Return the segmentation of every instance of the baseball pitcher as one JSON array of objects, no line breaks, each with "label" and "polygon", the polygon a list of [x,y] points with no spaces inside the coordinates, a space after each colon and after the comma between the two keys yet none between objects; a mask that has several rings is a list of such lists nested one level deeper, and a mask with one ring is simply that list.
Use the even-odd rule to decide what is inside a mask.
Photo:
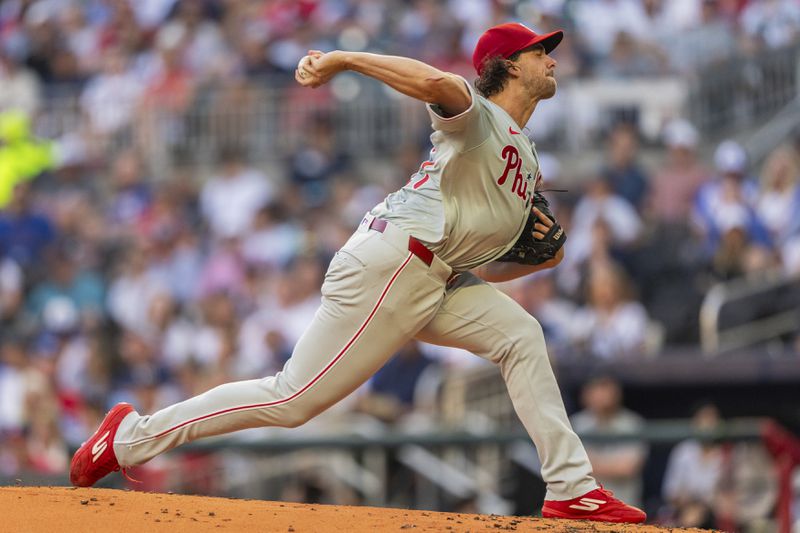
[{"label": "baseball pitcher", "polygon": [[321,291],[322,304],[281,372],[271,377],[226,384],[147,416],[138,413],[128,404],[115,405],[93,436],[76,452],[71,464],[71,482],[78,486],[90,486],[111,472],[142,464],[159,454],[195,439],[261,426],[298,427],[352,392],[373,374],[410,338],[465,349],[500,366],[516,411],[535,444],[547,486],[543,516],[615,522],[644,522],[645,513],[616,499],[596,482],[585,450],[569,423],[548,358],[541,325],[515,302],[487,282],[506,281],[557,265],[562,257],[565,234],[536,188],[539,171],[536,151],[522,130],[539,102],[556,94],[555,60],[549,55],[563,37],[562,30],[540,35],[520,24],[510,23],[489,28],[479,39],[472,58],[478,77],[473,87],[460,77],[408,58],[342,51],[311,51],[300,62],[294,77],[303,87],[318,88],[346,69],[377,79],[402,93],[426,103],[433,129],[431,154],[408,183],[366,214],[356,231],[330,263]]}]

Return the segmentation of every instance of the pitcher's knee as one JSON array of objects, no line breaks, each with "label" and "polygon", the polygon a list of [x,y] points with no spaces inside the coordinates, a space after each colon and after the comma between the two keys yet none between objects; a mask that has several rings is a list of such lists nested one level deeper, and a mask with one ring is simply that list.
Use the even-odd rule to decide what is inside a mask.
[{"label": "pitcher's knee", "polygon": [[498,343],[493,359],[494,363],[500,363],[523,358],[532,358],[540,356],[547,356],[546,346],[544,340],[543,328],[535,318],[529,316],[513,325],[513,329],[508,330],[502,341]]},{"label": "pitcher's knee", "polygon": [[310,418],[306,413],[297,410],[287,409],[285,413],[280,420],[280,426],[287,428],[295,428],[300,426],[306,423]]},{"label": "pitcher's knee", "polygon": [[284,417],[281,427],[290,428],[296,428],[306,423],[308,419],[291,414],[290,416]]},{"label": "pitcher's knee", "polygon": [[288,428],[295,428],[304,424],[313,418],[318,414],[318,411],[307,406],[297,405],[295,406],[287,406],[281,417],[281,426]]},{"label": "pitcher's knee", "polygon": [[544,345],[544,334],[542,326],[532,315],[524,324],[521,329],[521,335],[523,335],[526,342],[532,345],[540,344]]},{"label": "pitcher's knee", "polygon": [[284,372],[280,372],[275,375],[263,379],[260,384],[267,392],[265,397],[273,401],[265,401],[265,406],[261,411],[261,424],[266,427],[273,426],[289,428],[295,428],[304,424],[316,415],[319,411],[313,401],[313,394],[306,394],[301,397],[297,397],[302,389],[302,384],[292,383]]}]

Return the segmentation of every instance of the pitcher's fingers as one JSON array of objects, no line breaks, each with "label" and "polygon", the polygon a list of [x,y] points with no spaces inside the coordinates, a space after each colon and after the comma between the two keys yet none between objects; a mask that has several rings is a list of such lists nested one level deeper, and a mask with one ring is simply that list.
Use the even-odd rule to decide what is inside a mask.
[{"label": "pitcher's fingers", "polygon": [[545,235],[542,233],[538,231],[533,231],[532,234],[535,240],[541,240],[543,239]]},{"label": "pitcher's fingers", "polygon": [[307,73],[303,78],[300,73],[296,73],[295,78],[303,87],[317,88],[320,84],[318,78]]},{"label": "pitcher's fingers", "polygon": [[548,227],[552,226],[553,222],[550,218],[541,212],[537,207],[533,207],[533,211],[537,218]]},{"label": "pitcher's fingers", "polygon": [[305,69],[312,74],[317,75],[318,73],[318,64],[321,58],[312,56],[307,56],[307,60],[304,64]]},{"label": "pitcher's fingers", "polygon": [[534,230],[544,233],[546,233],[549,231],[550,227],[549,227],[544,224],[540,223],[536,223],[535,225],[534,223]]}]

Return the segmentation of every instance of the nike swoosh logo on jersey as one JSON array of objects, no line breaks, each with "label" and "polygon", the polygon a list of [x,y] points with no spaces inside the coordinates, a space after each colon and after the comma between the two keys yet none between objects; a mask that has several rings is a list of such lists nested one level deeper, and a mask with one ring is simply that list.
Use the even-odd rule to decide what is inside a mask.
[{"label": "nike swoosh logo on jersey", "polygon": [[513,130],[512,127],[509,127],[509,133],[513,135],[518,134],[520,134],[520,132],[516,131]]},{"label": "nike swoosh logo on jersey", "polygon": [[570,505],[569,508],[578,510],[589,511],[594,511],[599,509],[600,505],[608,503],[606,502],[608,501],[596,499],[584,497],[579,500],[580,505],[576,504]]}]

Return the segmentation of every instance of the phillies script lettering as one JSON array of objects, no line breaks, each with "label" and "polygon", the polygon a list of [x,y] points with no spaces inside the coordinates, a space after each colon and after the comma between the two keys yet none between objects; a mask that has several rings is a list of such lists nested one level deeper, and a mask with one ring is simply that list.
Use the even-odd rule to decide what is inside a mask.
[{"label": "phillies script lettering", "polygon": [[506,145],[501,152],[502,157],[506,163],[505,169],[502,174],[497,180],[497,184],[501,186],[504,185],[509,176],[513,176],[513,182],[511,188],[511,192],[517,194],[523,201],[527,202],[530,198],[528,191],[528,180],[524,178],[521,170],[522,164],[522,160],[516,147],[512,145]]}]

